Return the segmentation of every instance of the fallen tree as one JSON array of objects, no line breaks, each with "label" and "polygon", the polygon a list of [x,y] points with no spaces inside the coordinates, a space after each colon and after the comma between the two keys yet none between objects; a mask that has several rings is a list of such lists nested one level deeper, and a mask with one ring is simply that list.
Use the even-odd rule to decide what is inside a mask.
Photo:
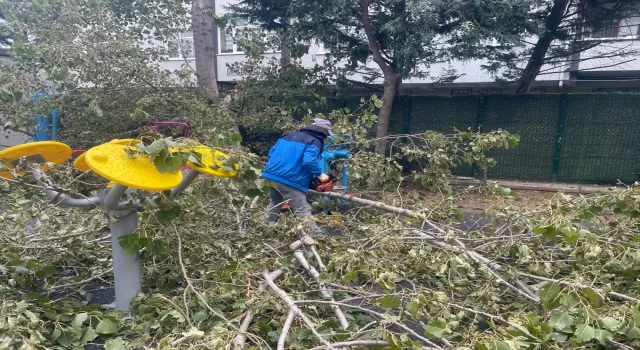
[{"label": "fallen tree", "polygon": [[[636,279],[627,277],[635,266],[633,231],[639,196],[634,188],[594,197],[555,196],[543,210],[518,212],[505,206],[487,216],[485,222],[470,228],[460,228],[462,221],[446,204],[430,201],[415,191],[358,196],[326,192],[321,195],[357,204],[344,215],[340,235],[313,240],[304,235],[302,222],[288,215],[273,229],[256,223],[264,213],[253,197],[237,200],[218,196],[230,184],[206,179],[175,202],[185,213],[167,226],[148,221],[137,235],[141,239],[166,241],[165,250],[144,251],[145,283],[151,290],[134,301],[131,320],[87,305],[16,301],[19,295],[45,275],[43,293],[72,293],[109,282],[109,261],[97,264],[103,255],[100,215],[78,219],[77,213],[55,207],[40,207],[38,201],[16,204],[23,191],[14,189],[2,200],[8,207],[0,222],[31,220],[31,215],[17,210],[26,204],[39,209],[34,234],[21,234],[13,227],[2,235],[3,264],[2,296],[8,345],[16,346],[32,339],[21,336],[28,329],[43,334],[38,344],[80,344],[95,336],[105,337],[110,345],[121,343],[134,346],[154,333],[157,346],[287,348],[365,348],[372,347],[450,349],[456,348],[521,349],[543,344],[556,349],[579,343],[587,347],[607,346],[622,349],[634,348],[640,301]],[[55,216],[69,222],[98,222],[84,230],[62,233],[50,227]],[[207,211],[227,205],[235,209],[210,216]],[[94,278],[73,266],[91,265]],[[333,225],[325,216],[315,217],[322,226]],[[577,219],[594,224],[588,230]],[[218,198],[211,203],[203,203],[202,198]],[[406,208],[389,204],[402,200]],[[175,292],[162,292],[169,285]]]}]

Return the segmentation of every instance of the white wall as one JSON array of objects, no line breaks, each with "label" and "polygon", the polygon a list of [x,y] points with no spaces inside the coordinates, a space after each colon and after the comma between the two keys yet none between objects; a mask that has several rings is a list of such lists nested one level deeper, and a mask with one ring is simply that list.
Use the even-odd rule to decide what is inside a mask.
[{"label": "white wall", "polygon": [[29,137],[25,134],[20,133],[9,130],[5,130],[0,127],[0,150],[13,146],[25,143]]},{"label": "white wall", "polygon": [[[597,47],[588,51],[581,53],[581,60],[579,67],[579,71],[598,71],[602,72],[623,71],[640,71],[640,43],[636,40],[621,40],[616,42],[603,44],[601,47]],[[621,56],[615,57],[601,57],[604,56],[609,56],[618,50],[621,52],[636,52],[632,55]]]}]

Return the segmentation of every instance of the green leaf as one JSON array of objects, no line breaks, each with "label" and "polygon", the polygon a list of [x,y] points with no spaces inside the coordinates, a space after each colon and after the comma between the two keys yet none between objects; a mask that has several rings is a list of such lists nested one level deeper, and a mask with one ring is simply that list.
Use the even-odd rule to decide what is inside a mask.
[{"label": "green leaf", "polygon": [[163,240],[157,239],[152,241],[152,250],[154,254],[159,255],[166,253],[167,249],[167,242]]},{"label": "green leaf", "polygon": [[429,324],[424,328],[424,332],[425,336],[437,339],[441,339],[444,334],[447,325],[442,322],[429,322]]},{"label": "green leaf", "polygon": [[165,165],[167,170],[172,173],[176,173],[180,171],[181,166],[183,165],[181,157],[177,156],[170,156],[165,159]]},{"label": "green leaf", "polygon": [[581,324],[576,327],[575,333],[574,331],[574,336],[578,341],[583,342],[588,342],[596,338],[596,329],[590,326],[583,324]]},{"label": "green leaf", "polygon": [[627,331],[626,335],[629,340],[633,340],[640,339],[640,328],[636,327],[632,327]]},{"label": "green leaf", "polygon": [[597,308],[601,306],[603,302],[603,300],[600,294],[593,289],[588,287],[582,290],[582,292],[588,302],[588,304],[592,307]]},{"label": "green leaf", "polygon": [[613,336],[614,335],[610,332],[606,330],[596,329],[594,339],[598,340],[599,343],[603,344],[603,345],[607,343],[607,341],[612,340]]},{"label": "green leaf", "polygon": [[140,243],[140,238],[137,232],[131,234],[125,235],[118,238],[119,243],[121,247],[127,254],[132,255],[137,254],[141,248]]},{"label": "green leaf", "polygon": [[151,240],[150,238],[146,236],[141,236],[143,237],[139,237],[139,244],[141,248],[146,248],[147,250],[151,250],[152,248],[151,244]]},{"label": "green leaf", "polygon": [[604,317],[600,319],[599,318],[598,322],[600,326],[608,330],[616,332],[620,327],[621,323],[616,318],[610,317]]},{"label": "green leaf", "polygon": [[559,284],[552,283],[542,288],[539,292],[539,295],[544,307],[548,310],[553,309],[559,304],[559,295],[563,288]]},{"label": "green leaf", "polygon": [[166,141],[161,139],[156,139],[158,140],[154,140],[152,144],[146,147],[145,148],[145,153],[146,153],[151,156],[156,155],[158,155],[162,153],[165,153],[165,157],[169,155],[168,148]]},{"label": "green leaf", "polygon": [[98,333],[96,332],[94,328],[87,328],[81,339],[82,346],[83,345],[90,342],[91,342],[97,338],[98,337]]},{"label": "green leaf", "polygon": [[74,315],[74,318],[71,323],[72,327],[77,328],[81,327],[84,322],[88,317],[88,314],[85,312]]},{"label": "green leaf", "polygon": [[196,152],[191,152],[188,157],[188,161],[195,164],[195,165],[202,166],[202,158],[200,154]]},{"label": "green leaf", "polygon": [[565,311],[553,310],[550,315],[548,324],[555,329],[562,330],[570,326],[574,325],[575,321],[574,318]]},{"label": "green leaf", "polygon": [[560,233],[563,237],[565,241],[566,242],[570,244],[577,242],[579,235],[578,236],[578,231],[575,227],[565,226],[560,229]]},{"label": "green leaf", "polygon": [[555,226],[550,224],[545,226],[539,227],[534,229],[534,233],[538,234],[542,234],[545,239],[551,240],[555,238],[558,234],[558,231]]},{"label": "green leaf", "polygon": [[193,319],[194,321],[199,322],[204,321],[207,317],[207,310],[205,310],[203,309],[194,314]]},{"label": "green leaf", "polygon": [[161,223],[166,224],[170,222],[181,214],[181,208],[178,204],[172,203],[165,203],[161,206],[161,210],[157,211],[155,214],[156,217]]},{"label": "green leaf", "polygon": [[242,142],[243,138],[242,137],[239,133],[235,133],[231,135],[231,140],[235,141],[236,142]]},{"label": "green leaf", "polygon": [[167,162],[168,152],[164,149],[162,152],[158,154],[151,157],[156,168],[160,173],[164,173],[167,172]]},{"label": "green leaf", "polygon": [[74,342],[75,338],[75,334],[73,331],[69,330],[64,330],[66,331],[61,332],[60,336],[56,339],[56,343],[57,342],[61,345],[67,347],[71,345]]},{"label": "green leaf", "polygon": [[96,332],[99,334],[114,334],[118,331],[118,327],[116,323],[112,319],[108,318],[103,318],[99,323],[96,328]]},{"label": "green leaf", "polygon": [[345,282],[349,282],[358,281],[358,273],[354,271],[352,271],[342,276],[342,280]]},{"label": "green leaf", "polygon": [[56,273],[56,269],[55,267],[51,265],[48,265],[44,267],[36,272],[36,277],[41,278],[47,277],[52,275]]},{"label": "green leaf", "polygon": [[122,338],[118,337],[118,338],[107,340],[105,343],[105,350],[126,350],[125,342]]},{"label": "green leaf", "polygon": [[518,135],[510,135],[508,138],[508,144],[510,149],[515,148],[518,144],[520,140],[520,136]]},{"label": "green leaf", "polygon": [[420,302],[416,300],[413,300],[406,304],[405,308],[414,318],[418,317],[421,308],[421,304]]},{"label": "green leaf", "polygon": [[396,309],[401,308],[402,304],[401,300],[393,296],[389,295],[378,299],[378,303],[382,308],[389,309]]},{"label": "green leaf", "polygon": [[480,343],[479,343],[475,345],[475,349],[478,350],[511,350],[511,348],[508,343],[502,341],[496,340],[491,340]]}]

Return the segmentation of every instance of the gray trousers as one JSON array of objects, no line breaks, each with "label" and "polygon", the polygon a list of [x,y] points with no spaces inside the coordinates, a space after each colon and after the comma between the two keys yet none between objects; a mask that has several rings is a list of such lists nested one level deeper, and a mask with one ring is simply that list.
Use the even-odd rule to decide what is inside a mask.
[{"label": "gray trousers", "polygon": [[[277,222],[283,205],[286,200],[296,215],[301,218],[309,218],[311,215],[311,206],[307,201],[305,193],[295,188],[285,184],[274,181],[270,181],[273,187],[271,188],[269,193],[270,197],[270,202],[267,208],[268,212],[265,221],[269,223],[273,223]],[[307,234],[314,235],[321,234],[321,231],[315,222],[309,219],[307,225],[310,232],[306,232]]]}]

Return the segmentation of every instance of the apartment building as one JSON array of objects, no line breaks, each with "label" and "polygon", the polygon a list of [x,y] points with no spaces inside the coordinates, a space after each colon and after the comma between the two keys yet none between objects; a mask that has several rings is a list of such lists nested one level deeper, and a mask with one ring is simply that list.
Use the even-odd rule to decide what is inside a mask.
[{"label": "apartment building", "polygon": [[[574,92],[625,92],[640,92],[640,21],[640,17],[632,17],[612,23],[609,27],[582,40],[607,40],[607,43],[568,59],[566,64],[560,67],[543,67],[543,74],[539,75],[531,91],[533,93]],[[402,88],[405,92],[415,94],[438,94],[449,95],[488,93],[508,93],[514,88],[501,83],[480,67],[486,62],[479,60],[453,61],[435,64],[423,70],[430,72],[426,78],[413,78],[405,80]],[[241,72],[236,72],[229,66],[247,59],[238,46],[233,36],[216,27],[217,35],[215,41],[217,75],[221,89],[230,89],[241,78]],[[161,65],[168,69],[177,69],[186,62],[195,67],[192,49],[183,50],[186,57],[180,54],[178,47],[187,48],[192,46],[193,41],[192,32],[177,33],[174,40],[167,43],[170,53],[168,60]],[[302,57],[302,64],[309,67],[323,62],[327,54],[321,43],[311,43],[308,53]],[[239,0],[213,0],[216,14],[221,15],[227,12],[227,6]],[[439,83],[438,78],[454,70],[459,78],[450,83]],[[638,54],[617,57],[615,53],[638,51]],[[279,57],[279,52],[265,54],[267,58]],[[364,81],[363,77],[356,74],[351,78],[355,81]],[[375,64],[371,62],[367,65],[375,69]],[[381,85],[381,79],[372,83]]]}]

